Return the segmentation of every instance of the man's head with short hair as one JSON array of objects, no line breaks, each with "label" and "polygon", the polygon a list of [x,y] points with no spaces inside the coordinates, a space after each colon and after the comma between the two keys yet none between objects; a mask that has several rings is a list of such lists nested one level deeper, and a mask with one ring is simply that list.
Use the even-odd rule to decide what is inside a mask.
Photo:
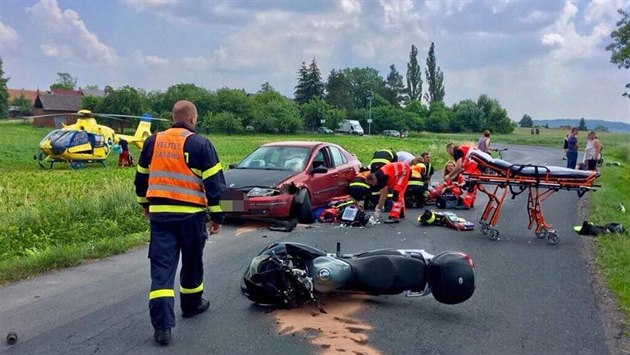
[{"label": "man's head with short hair", "polygon": [[489,137],[491,133],[489,130],[485,130],[483,133],[484,137]]},{"label": "man's head with short hair", "polygon": [[172,110],[172,118],[174,123],[183,123],[186,127],[190,129],[194,129],[197,122],[197,110],[195,105],[191,102],[187,100],[180,100],[175,103]]},{"label": "man's head with short hair", "polygon": [[448,143],[446,146],[446,150],[450,156],[454,156],[454,148],[455,148],[453,143]]},{"label": "man's head with short hair", "polygon": [[573,127],[571,130],[571,134],[576,135],[578,134],[578,127]]},{"label": "man's head with short hair", "polygon": [[430,153],[428,152],[422,152],[420,156],[421,156],[423,162],[426,164],[429,162],[430,158]]}]

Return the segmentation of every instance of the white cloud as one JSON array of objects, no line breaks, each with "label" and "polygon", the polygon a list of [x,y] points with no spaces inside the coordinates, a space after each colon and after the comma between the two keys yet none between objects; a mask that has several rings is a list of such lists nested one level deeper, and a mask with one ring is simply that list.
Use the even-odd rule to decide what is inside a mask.
[{"label": "white cloud", "polygon": [[168,59],[163,58],[156,56],[148,55],[150,56],[146,56],[139,50],[133,51],[132,57],[136,65],[141,68],[158,69],[162,69],[169,66],[170,62]]},{"label": "white cloud", "polygon": [[544,12],[537,10],[532,11],[532,12],[525,16],[520,17],[517,19],[519,22],[528,24],[529,23],[537,23],[537,22],[546,20],[549,16]]},{"label": "white cloud", "polygon": [[384,13],[385,23],[389,25],[394,25],[399,23],[413,13],[414,3],[410,0],[380,0],[380,3],[383,9]]},{"label": "white cloud", "polygon": [[615,22],[620,18],[616,10],[626,8],[630,5],[630,0],[594,0],[586,7],[584,18],[589,22],[598,22],[611,21]]},{"label": "white cloud", "polygon": [[158,9],[170,6],[178,3],[178,0],[125,0],[124,2],[133,8],[137,11],[143,11],[151,9]]},{"label": "white cloud", "polygon": [[208,69],[210,64],[209,60],[201,56],[197,56],[199,57],[183,57],[182,59],[182,63],[185,68],[190,70],[197,71],[204,71]]},{"label": "white cloud", "polygon": [[563,44],[564,40],[563,36],[558,33],[548,33],[543,36],[542,40],[541,40],[543,44],[552,46],[558,44]]},{"label": "white cloud", "polygon": [[19,37],[15,29],[11,27],[0,22],[0,43],[3,47],[6,45],[10,45],[18,42],[19,38]]},{"label": "white cloud", "polygon": [[118,61],[118,57],[114,49],[101,42],[96,35],[88,30],[85,24],[74,10],[68,9],[61,11],[56,0],[42,0],[31,7],[27,8],[27,12],[32,23],[36,25],[42,29],[41,34],[44,38],[46,44],[42,46],[42,50],[46,55],[50,55],[55,52],[52,48],[59,48],[63,46],[64,53],[57,52],[55,56],[61,56],[65,58],[71,58],[76,61],[96,62],[110,65],[114,65]]},{"label": "white cloud", "polygon": [[48,56],[53,57],[58,57],[60,56],[60,52],[59,48],[53,45],[49,44],[43,44],[40,46],[42,53],[43,53]]},{"label": "white cloud", "polygon": [[340,0],[340,4],[343,11],[349,14],[356,14],[361,13],[362,9],[361,3],[357,0]]}]

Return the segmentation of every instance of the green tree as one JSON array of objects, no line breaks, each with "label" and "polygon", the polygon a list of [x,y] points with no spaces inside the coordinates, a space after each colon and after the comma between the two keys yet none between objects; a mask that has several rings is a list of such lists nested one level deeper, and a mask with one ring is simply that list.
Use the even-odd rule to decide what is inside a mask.
[{"label": "green tree", "polygon": [[586,122],[584,118],[583,117],[579,120],[578,129],[580,131],[587,131],[588,129],[587,125],[586,127]]},{"label": "green tree", "polygon": [[87,85],[86,84],[85,89],[92,90],[98,90],[99,88],[100,87],[96,84],[90,84],[92,85]]},{"label": "green tree", "polygon": [[7,86],[7,83],[10,78],[5,78],[3,68],[3,61],[0,56],[0,118],[4,118],[8,117],[8,107],[9,101],[8,103],[9,98]]},{"label": "green tree", "polygon": [[321,74],[315,59],[314,58],[308,67],[304,61],[298,71],[298,83],[295,89],[294,95],[296,103],[302,104],[314,98],[322,98],[324,95],[324,85],[322,81]]},{"label": "green tree", "polygon": [[58,72],[57,74],[58,76],[56,83],[52,84],[50,87],[51,90],[59,89],[68,90],[74,90],[76,86],[78,80],[75,76],[74,79],[71,74]]},{"label": "green tree", "polygon": [[255,107],[254,118],[252,124],[258,132],[281,133],[294,133],[303,127],[303,122],[299,113],[299,111],[294,102],[283,98],[282,100],[271,100],[264,104]]},{"label": "green tree", "polygon": [[500,104],[498,100],[491,98],[484,94],[480,96],[477,101],[477,105],[484,114],[484,125],[482,129],[488,129],[494,133],[509,133],[514,130],[514,126],[505,109]]},{"label": "green tree", "polygon": [[157,111],[158,112],[168,113],[169,118],[173,105],[180,100],[187,100],[193,102],[197,108],[198,114],[199,117],[203,117],[212,110],[214,112],[220,112],[220,110],[213,109],[216,98],[207,90],[190,83],[181,83],[169,87],[162,97],[159,107],[156,107]]},{"label": "green tree", "polygon": [[453,109],[453,114],[450,125],[451,131],[457,132],[466,130],[476,132],[483,131],[485,121],[483,112],[473,100],[467,99],[456,104]]},{"label": "green tree", "polygon": [[393,63],[390,67],[390,72],[387,77],[385,82],[385,86],[386,90],[385,93],[385,97],[393,106],[399,107],[402,101],[404,92],[404,88],[403,79],[402,75],[398,71]]},{"label": "green tree", "polygon": [[609,132],[609,129],[605,126],[601,125],[597,125],[593,130],[597,132]]},{"label": "green tree", "polygon": [[326,121],[323,125],[331,128],[332,129],[336,129],[338,125],[345,117],[345,111],[333,107],[324,100],[320,98],[313,99],[301,105],[302,116],[306,127],[312,129],[322,126],[321,120]]},{"label": "green tree", "polygon": [[129,115],[141,115],[146,111],[147,106],[139,92],[135,88],[128,86],[125,86],[113,91],[102,99],[95,108],[95,111],[99,113],[107,113]]},{"label": "green tree", "polygon": [[354,110],[354,101],[352,95],[352,84],[342,71],[332,69],[325,84],[326,94],[325,98],[328,103],[333,106],[350,112]]},{"label": "green tree", "polygon": [[427,67],[425,70],[425,74],[426,80],[428,85],[427,100],[430,104],[434,102],[443,102],[445,93],[443,82],[443,74],[439,66],[436,66],[436,61],[435,54],[434,43],[432,42],[429,49],[427,58],[426,63]]},{"label": "green tree", "polygon": [[273,87],[269,82],[264,82],[266,83],[262,84],[260,90],[257,92],[263,93],[272,91],[276,91]]},{"label": "green tree", "polygon": [[244,90],[223,88],[216,91],[214,99],[212,99],[212,105],[209,109],[210,111],[215,113],[226,112],[231,112],[242,122],[243,126],[249,125],[253,118],[253,105],[247,94]]},{"label": "green tree", "polygon": [[24,94],[21,94],[20,96],[14,99],[9,103],[11,104],[9,105],[18,107],[18,111],[21,117],[22,116],[26,116],[32,114],[33,110],[33,105],[31,101],[24,96]]},{"label": "green tree", "polygon": [[421,69],[418,63],[417,58],[418,51],[416,47],[412,43],[410,54],[410,58],[407,64],[406,83],[407,81],[406,93],[408,101],[419,100],[422,92],[422,88]]},{"label": "green tree", "polygon": [[520,127],[528,128],[532,128],[534,123],[532,117],[527,114],[524,114],[522,118],[519,122]]},{"label": "green tree", "polygon": [[[618,12],[621,16],[621,19],[616,23],[617,29],[610,34],[613,42],[606,46],[606,50],[611,51],[611,62],[615,64],[620,68],[630,69],[630,14],[619,8]],[[623,96],[630,98],[630,82],[626,86],[629,91],[623,93]]]},{"label": "green tree", "polygon": [[432,132],[436,132],[440,133],[449,131],[450,125],[450,112],[448,108],[441,102],[433,102],[430,107],[430,115],[426,121],[426,130]]},{"label": "green tree", "polygon": [[347,68],[342,71],[350,84],[350,90],[354,103],[354,108],[367,108],[369,104],[369,97],[373,98],[372,106],[374,107],[374,99],[378,93],[379,97],[384,97],[385,87],[385,82],[379,74],[378,70],[369,67],[361,68],[356,67],[354,68]]},{"label": "green tree", "polygon": [[422,131],[426,129],[426,119],[430,116],[430,112],[427,107],[417,100],[415,100],[410,102],[405,106],[404,111],[410,115],[405,116],[410,120],[408,123],[409,128],[413,131]]},{"label": "green tree", "polygon": [[229,134],[237,134],[243,132],[243,126],[240,119],[233,112],[223,112],[215,113],[209,112],[203,117],[200,120],[200,126],[205,129],[207,133],[214,132],[223,132]]},{"label": "green tree", "polygon": [[94,111],[102,99],[101,97],[91,96],[83,96],[81,99],[81,109],[86,109],[92,111]]}]

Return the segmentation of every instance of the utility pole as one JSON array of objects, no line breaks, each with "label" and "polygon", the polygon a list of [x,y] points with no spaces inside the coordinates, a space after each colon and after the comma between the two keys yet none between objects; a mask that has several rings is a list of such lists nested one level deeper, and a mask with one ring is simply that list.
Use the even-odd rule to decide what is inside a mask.
[{"label": "utility pole", "polygon": [[367,119],[368,125],[368,135],[371,135],[371,122],[372,124],[371,113],[372,103],[373,95],[372,91],[369,91],[369,95],[368,97],[369,103],[368,120]]}]

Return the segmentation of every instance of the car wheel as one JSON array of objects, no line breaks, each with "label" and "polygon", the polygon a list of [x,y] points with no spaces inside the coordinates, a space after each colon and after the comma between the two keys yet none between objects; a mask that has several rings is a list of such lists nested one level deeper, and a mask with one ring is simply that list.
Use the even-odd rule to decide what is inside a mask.
[{"label": "car wheel", "polygon": [[302,203],[295,201],[294,204],[292,213],[292,217],[296,217],[300,223],[313,223],[314,221],[313,213],[311,207],[310,197],[307,190],[304,189],[299,191],[296,197],[301,194],[305,194]]}]

